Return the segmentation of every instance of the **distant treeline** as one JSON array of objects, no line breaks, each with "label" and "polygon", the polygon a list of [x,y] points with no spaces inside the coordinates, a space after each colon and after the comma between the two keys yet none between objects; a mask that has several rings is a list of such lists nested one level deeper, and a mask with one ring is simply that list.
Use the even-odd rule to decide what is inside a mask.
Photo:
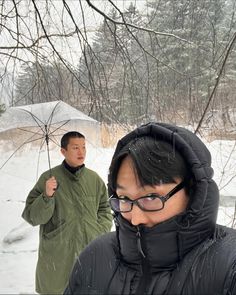
[{"label": "distant treeline", "polygon": [[[131,124],[133,125],[155,120],[185,124],[197,124],[204,113],[211,94],[217,80],[218,84],[206,113],[203,125],[212,127],[216,123],[221,126],[235,127],[236,123],[234,114],[236,106],[236,61],[235,46],[228,48],[236,30],[235,1],[211,0],[186,0],[178,1],[156,0],[147,2],[146,13],[138,11],[134,4],[130,4],[129,8],[122,12],[114,8],[109,13],[97,29],[92,41],[84,43],[79,64],[72,68],[58,59],[54,62],[38,62],[22,67],[21,73],[18,77],[15,89],[14,104],[19,105],[49,101],[61,99],[83,111],[97,120],[108,123]],[[217,79],[226,55],[227,59],[219,81]],[[214,120],[217,113],[217,120]]]}]

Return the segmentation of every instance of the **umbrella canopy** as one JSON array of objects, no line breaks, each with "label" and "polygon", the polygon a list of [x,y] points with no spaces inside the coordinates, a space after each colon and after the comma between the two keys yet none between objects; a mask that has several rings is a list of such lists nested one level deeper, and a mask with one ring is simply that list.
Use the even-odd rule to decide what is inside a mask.
[{"label": "umbrella canopy", "polygon": [[[12,141],[16,142],[14,151],[4,162],[0,164],[0,169],[7,163],[12,156],[26,144],[37,144],[40,150],[46,144],[48,155],[48,159],[49,169],[51,169],[49,151],[49,143],[52,142],[58,146],[58,139],[67,131],[71,130],[71,123],[75,121],[79,122],[79,126],[78,131],[83,133],[84,126],[88,125],[97,133],[99,124],[98,122],[85,114],[62,101],[54,101],[52,102],[42,103],[8,108],[0,118],[0,139],[7,139],[12,138]],[[66,124],[70,129],[63,129]],[[15,133],[17,129],[18,133]]]},{"label": "umbrella canopy", "polygon": [[67,121],[75,120],[79,120],[93,122],[97,122],[97,121],[88,116],[64,102],[62,101],[53,101],[51,102],[41,103],[22,106],[15,107],[11,107],[6,110],[0,118],[0,132],[16,128],[29,127],[46,127],[44,126],[52,127],[56,124],[62,123],[63,126]]}]

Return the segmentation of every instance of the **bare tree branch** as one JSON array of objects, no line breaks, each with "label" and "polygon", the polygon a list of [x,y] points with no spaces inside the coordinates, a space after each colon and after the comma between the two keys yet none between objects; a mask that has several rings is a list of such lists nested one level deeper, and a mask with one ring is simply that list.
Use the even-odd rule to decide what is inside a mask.
[{"label": "bare tree branch", "polygon": [[[92,4],[90,0],[86,0],[86,1],[90,7],[91,7],[105,18],[117,25],[124,25],[127,27],[135,28],[135,29],[147,32],[152,33],[156,35],[164,36],[168,37],[172,37],[179,40],[187,43],[191,44],[193,43],[185,39],[179,37],[173,34],[162,32],[158,32],[154,30],[138,26],[128,23],[123,19],[123,22],[120,22],[116,21],[103,12],[94,5]],[[113,6],[117,8],[117,7],[113,2],[109,0],[109,1]]]},{"label": "bare tree branch", "polygon": [[[40,40],[44,39],[48,39],[47,40],[54,37],[64,38],[71,37],[77,32],[73,31],[66,34],[54,34],[42,35],[37,38],[32,44],[28,45],[24,45],[18,46],[20,45],[8,46],[0,46],[0,49],[6,50],[17,49],[30,49],[37,45],[38,44]],[[21,43],[20,41],[17,43]]]},{"label": "bare tree branch", "polygon": [[222,65],[216,78],[216,81],[214,86],[210,95],[207,103],[203,113],[196,128],[194,133],[198,133],[201,126],[206,114],[210,104],[212,101],[217,88],[221,78],[223,72],[225,68],[226,63],[232,49],[236,40],[236,33],[235,31],[231,40],[227,46],[226,52]]}]

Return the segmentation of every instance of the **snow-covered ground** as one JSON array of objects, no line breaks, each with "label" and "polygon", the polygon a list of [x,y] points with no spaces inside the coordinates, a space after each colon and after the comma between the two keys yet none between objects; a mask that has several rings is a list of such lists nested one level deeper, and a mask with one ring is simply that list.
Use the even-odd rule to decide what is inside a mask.
[{"label": "snow-covered ground", "polygon": [[[32,227],[22,220],[21,216],[24,206],[24,202],[29,191],[42,171],[48,169],[47,160],[47,155],[45,151],[41,152],[39,162],[38,157],[39,153],[28,148],[14,156],[0,171],[0,279],[0,294],[34,294],[34,283],[35,269],[37,258],[38,236],[38,227]],[[218,216],[218,223],[225,224],[231,226],[234,212],[234,202],[236,198],[236,159],[235,142],[231,141],[215,141],[210,144],[206,143],[211,151],[213,160],[213,167],[215,171],[215,179],[221,189],[222,201]],[[98,172],[106,183],[108,169],[113,152],[113,149],[104,149],[89,145],[87,152],[86,166]],[[63,160],[58,148],[51,151],[51,167],[58,164]],[[10,154],[4,145],[5,152],[3,154],[2,142],[0,142],[0,166]],[[230,156],[230,160],[226,160]]]}]

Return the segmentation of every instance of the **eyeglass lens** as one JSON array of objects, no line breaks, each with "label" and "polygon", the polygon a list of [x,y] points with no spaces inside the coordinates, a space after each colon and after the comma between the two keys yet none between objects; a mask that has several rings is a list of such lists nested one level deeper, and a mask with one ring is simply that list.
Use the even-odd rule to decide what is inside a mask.
[{"label": "eyeglass lens", "polygon": [[109,199],[110,203],[111,206],[114,211],[121,212],[129,212],[132,210],[133,204],[135,204],[141,209],[145,211],[158,211],[163,209],[164,208],[164,204],[169,198],[175,194],[185,186],[185,181],[183,181],[176,186],[165,196],[160,196],[157,194],[151,194],[140,198],[135,200],[131,200],[127,197],[119,197],[119,198],[114,196]]},{"label": "eyeglass lens", "polygon": [[151,194],[151,195],[141,198],[137,200],[130,200],[127,198],[115,198],[115,197],[110,199],[110,203],[112,208],[116,211],[121,212],[127,212],[131,211],[134,203],[141,209],[147,211],[157,211],[162,209],[163,207],[163,203],[159,196],[158,196],[155,194]]}]

